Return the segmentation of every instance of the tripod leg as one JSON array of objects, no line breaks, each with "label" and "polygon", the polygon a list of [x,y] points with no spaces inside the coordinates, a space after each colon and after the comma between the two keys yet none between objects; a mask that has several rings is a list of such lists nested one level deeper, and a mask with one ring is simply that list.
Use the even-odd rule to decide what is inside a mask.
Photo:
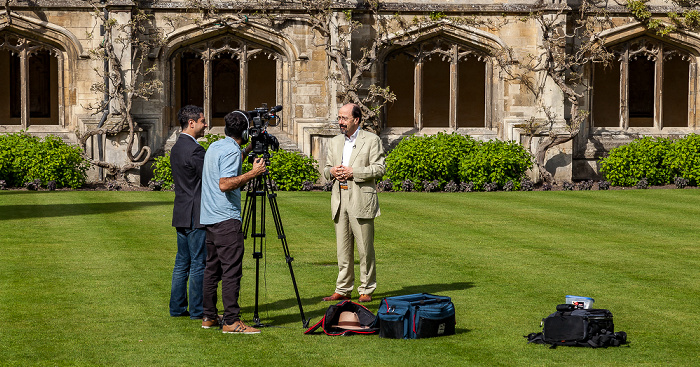
[{"label": "tripod leg", "polygon": [[259,266],[261,256],[256,258],[256,253],[253,253],[256,262],[255,289],[255,302],[253,319],[255,327],[264,326],[260,323],[259,310],[259,274],[260,264]]},{"label": "tripod leg", "polygon": [[263,182],[259,176],[251,181],[246,197],[244,215],[244,238],[247,238],[248,232],[251,228],[250,225],[252,224],[253,254],[256,263],[255,278],[255,303],[253,319],[255,327],[261,326],[258,310],[259,310],[259,288],[260,266],[260,260],[262,257],[262,240],[265,236],[264,231],[264,198],[261,198],[260,202],[262,209],[261,211],[262,215],[260,223],[262,230],[258,233],[257,218],[256,214],[259,196],[264,196],[266,192],[260,190],[260,184]]},{"label": "tripod leg", "polygon": [[248,231],[251,218],[255,216],[255,208],[253,204],[255,200],[255,194],[257,190],[258,184],[258,176],[248,183],[248,188],[246,192],[246,196],[242,214],[243,214],[243,225],[244,238],[247,239]]},{"label": "tripod leg", "polygon": [[272,189],[272,183],[269,175],[265,174],[264,190],[267,194],[278,237],[281,241],[286,261],[288,265],[295,293],[302,320],[303,328],[309,328],[309,321],[305,317],[293,269],[292,264],[293,258],[291,257],[283,227],[279,210],[276,199],[277,194]]}]

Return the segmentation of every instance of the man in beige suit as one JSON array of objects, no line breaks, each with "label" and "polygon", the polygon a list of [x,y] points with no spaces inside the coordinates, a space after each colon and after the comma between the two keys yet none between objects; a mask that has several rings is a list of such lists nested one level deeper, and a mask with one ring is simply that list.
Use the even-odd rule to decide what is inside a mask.
[{"label": "man in beige suit", "polygon": [[374,244],[374,218],[380,215],[375,181],[382,177],[385,171],[384,160],[385,156],[381,141],[377,135],[360,129],[361,121],[361,110],[356,104],[346,104],[338,111],[338,122],[342,133],[331,140],[324,170],[324,175],[327,180],[333,180],[331,203],[332,217],[335,223],[337,246],[337,255],[339,271],[335,291],[331,296],[323,298],[324,302],[350,299],[354,284],[354,253],[353,242],[357,243],[357,248],[360,259],[360,269],[359,302],[369,302],[376,287],[376,274]]}]

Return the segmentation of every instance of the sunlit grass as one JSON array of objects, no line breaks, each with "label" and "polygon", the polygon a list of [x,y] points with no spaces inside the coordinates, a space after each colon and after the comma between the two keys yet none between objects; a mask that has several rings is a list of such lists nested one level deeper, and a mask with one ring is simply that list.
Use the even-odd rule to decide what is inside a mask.
[{"label": "sunlit grass", "polygon": [[[700,246],[697,233],[700,226],[700,189],[546,192],[444,193],[380,193],[382,216],[375,221],[379,288],[368,308],[375,313],[381,297],[421,292],[451,296],[457,308],[457,335],[425,340],[387,340],[372,336],[336,337],[303,335],[301,318],[280,243],[269,215],[267,245],[261,267],[260,317],[267,327],[260,336],[225,335],[216,330],[202,330],[198,321],[168,317],[168,300],[176,237],[171,223],[173,192],[46,192],[4,191],[0,193],[0,365],[326,365],[330,366],[359,364],[415,366],[434,365],[589,365],[693,365],[696,361],[699,315],[693,302],[700,292]],[[317,322],[329,305],[319,299],[332,293],[337,273],[333,227],[329,207],[329,192],[279,192],[278,200],[306,318]],[[628,332],[631,346],[598,350],[527,345],[523,335],[539,330],[539,320],[552,312],[567,294],[594,297],[596,307],[612,310],[616,329]],[[253,316],[255,263],[247,247],[241,301],[244,319],[250,322]]]}]

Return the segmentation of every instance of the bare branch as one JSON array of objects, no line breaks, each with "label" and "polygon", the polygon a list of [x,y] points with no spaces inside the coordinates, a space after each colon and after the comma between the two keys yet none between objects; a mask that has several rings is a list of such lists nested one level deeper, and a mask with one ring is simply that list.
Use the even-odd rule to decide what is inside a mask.
[{"label": "bare branch", "polygon": [[5,2],[4,7],[6,11],[5,16],[7,19],[8,25],[12,25],[12,17],[10,4],[11,0],[5,0]]},{"label": "bare branch", "polygon": [[[107,162],[89,158],[94,165],[108,169],[110,175],[122,178],[130,170],[142,166],[150,159],[151,149],[147,146],[141,147],[135,155],[133,149],[136,142],[136,135],[140,131],[132,115],[133,100],[137,98],[148,99],[162,90],[162,82],[156,79],[151,79],[156,71],[156,65],[148,66],[148,54],[151,49],[162,43],[163,33],[150,25],[153,16],[146,13],[136,5],[129,21],[125,24],[120,24],[113,18],[107,18],[102,11],[103,4],[93,2],[96,25],[100,25],[104,28],[103,41],[100,47],[89,51],[91,58],[98,60],[106,60],[109,66],[106,76],[103,70],[95,68],[97,75],[106,78],[108,85],[103,82],[93,84],[91,91],[104,93],[108,99],[89,104],[85,108],[96,114],[110,112],[110,126],[90,130],[79,136],[79,144],[85,150],[88,139],[96,135],[114,136],[122,132],[126,132],[126,154],[129,163],[120,166]],[[129,65],[131,69],[126,69],[123,65]]]}]

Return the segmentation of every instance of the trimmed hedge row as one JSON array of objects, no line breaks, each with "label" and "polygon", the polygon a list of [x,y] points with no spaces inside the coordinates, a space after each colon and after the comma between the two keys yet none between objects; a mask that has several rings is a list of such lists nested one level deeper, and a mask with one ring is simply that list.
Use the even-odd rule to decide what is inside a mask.
[{"label": "trimmed hedge row", "polygon": [[618,147],[611,150],[607,156],[599,160],[600,171],[612,185],[629,187],[637,185],[643,180],[649,185],[660,185],[673,184],[686,179],[688,184],[697,186],[700,181],[700,135],[692,134],[684,138],[678,139],[646,137],[634,140],[630,143]]},{"label": "trimmed hedge row", "polygon": [[[464,135],[439,133],[431,136],[413,136],[403,139],[386,157],[387,170],[382,184],[397,189],[438,191],[436,190],[465,191],[454,187],[457,182],[468,186],[467,191],[476,190],[519,189],[525,172],[532,167],[531,155],[518,143],[495,140],[483,142]],[[700,135],[692,134],[680,139],[645,137],[611,150],[608,156],[599,161],[600,171],[611,184],[617,186],[636,186],[642,181],[649,185],[680,184],[697,186],[700,182]],[[67,144],[58,137],[50,135],[42,139],[22,132],[0,135],[0,179],[9,186],[18,187],[33,183],[48,186],[77,188],[84,185],[89,164],[78,147]],[[280,150],[272,155],[270,174],[280,190],[307,190],[319,177],[316,161],[293,152]],[[154,181],[161,181],[163,188],[172,188],[172,173],[168,154],[155,158]],[[212,142],[221,139],[222,135],[207,135],[203,146],[208,147]],[[250,163],[244,162],[244,170],[250,169]]]},{"label": "trimmed hedge row", "polygon": [[42,139],[23,132],[0,135],[0,180],[4,180],[9,187],[20,187],[30,184],[56,188],[68,187],[75,188],[82,187],[86,180],[86,172],[89,167],[89,163],[84,157],[80,148],[66,143],[57,136],[49,135]]},{"label": "trimmed hedge row", "polygon": [[[269,170],[271,178],[276,185],[276,189],[288,191],[308,190],[312,187],[307,183],[313,183],[317,181],[319,177],[319,173],[317,169],[318,164],[315,159],[306,157],[298,153],[281,149],[271,154]],[[161,183],[161,187],[165,189],[172,189],[173,185],[172,172],[170,164],[170,152],[167,152],[164,156],[156,157],[154,165],[154,176],[153,180]],[[210,134],[205,136],[206,141],[200,143],[203,147],[208,148],[210,144],[217,140],[222,139],[223,135],[214,135]],[[253,166],[246,159],[243,164],[243,172],[250,170]]]},{"label": "trimmed hedge row", "polygon": [[[307,192],[311,188],[307,183],[314,183],[318,181],[320,175],[317,169],[318,164],[316,160],[296,152],[287,151],[280,149],[274,153],[270,159],[271,163],[269,167],[270,175],[279,190],[292,191],[306,190]],[[252,164],[246,162],[243,169],[248,169],[252,168]]]},{"label": "trimmed hedge row", "polygon": [[433,191],[441,190],[454,191],[452,187],[457,183],[466,183],[469,190],[485,190],[489,191],[506,188],[510,190],[518,190],[525,173],[532,165],[531,155],[519,143],[496,140],[477,141],[470,137],[454,133],[449,134],[440,133],[436,135],[422,136],[411,136],[403,139],[386,157],[386,173],[384,178],[390,180],[392,188],[408,191],[416,190]]}]

